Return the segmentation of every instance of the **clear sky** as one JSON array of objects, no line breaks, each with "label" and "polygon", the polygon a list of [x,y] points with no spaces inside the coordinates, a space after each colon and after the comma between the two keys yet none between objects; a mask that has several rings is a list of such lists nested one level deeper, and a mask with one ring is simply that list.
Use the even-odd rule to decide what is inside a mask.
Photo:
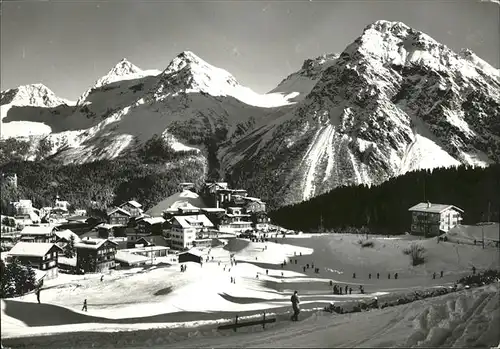
[{"label": "clear sky", "polygon": [[402,22],[424,32],[456,51],[468,47],[495,67],[499,67],[499,25],[500,5],[494,0],[489,2],[477,0],[410,0],[288,1],[156,1],[138,0],[84,1],[70,0],[22,1],[4,0],[1,11],[1,90],[32,83],[43,83],[60,96],[74,100],[124,57],[143,69],[164,69],[175,55],[189,49],[208,62],[233,74],[240,83],[260,92],[268,92],[289,74],[299,69],[304,59],[341,51],[361,34],[365,26],[379,19]]}]

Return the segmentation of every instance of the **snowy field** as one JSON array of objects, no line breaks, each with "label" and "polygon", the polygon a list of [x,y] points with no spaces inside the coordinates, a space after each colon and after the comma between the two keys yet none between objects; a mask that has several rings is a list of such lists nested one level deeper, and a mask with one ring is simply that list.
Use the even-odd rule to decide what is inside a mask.
[{"label": "snowy field", "polygon": [[[52,334],[53,340],[61,340],[60,334],[71,332],[101,332],[90,337],[106,338],[114,331],[159,331],[173,343],[182,340],[183,330],[196,337],[198,331],[204,330],[217,341],[221,334],[213,330],[218,323],[232,319],[236,316],[261,316],[263,311],[277,314],[278,322],[272,326],[282,333],[274,335],[280,338],[296,324],[286,322],[290,315],[290,294],[298,289],[304,314],[303,326],[313,329],[330,341],[326,323],[334,320],[331,314],[317,314],[316,310],[333,301],[337,304],[356,302],[362,299],[371,300],[375,295],[382,302],[408,290],[450,285],[461,276],[469,273],[473,265],[479,270],[498,266],[498,252],[495,248],[483,249],[478,246],[438,242],[434,239],[419,241],[409,237],[392,238],[368,237],[374,244],[373,248],[362,248],[357,242],[365,236],[339,235],[310,236],[298,235],[291,238],[278,238],[266,243],[255,243],[240,239],[228,239],[226,246],[203,250],[209,261],[201,265],[189,262],[185,273],[180,272],[180,265],[167,258],[156,258],[157,265],[112,271],[104,275],[104,281],[100,281],[101,274],[79,276],[62,274],[56,279],[46,281],[41,294],[42,304],[37,304],[35,294],[2,301],[1,335],[3,343],[37,343],[38,347],[58,347],[43,343],[49,339],[27,337]],[[425,247],[427,260],[423,266],[411,267],[409,257],[403,254],[403,249],[416,242]],[[379,311],[387,315],[388,323],[407,321],[408,314],[392,308]],[[332,295],[330,281],[343,287],[349,285],[353,290],[352,295]],[[252,339],[250,334],[248,346],[266,346],[260,335]],[[361,315],[343,315],[341,322],[364,321]],[[399,279],[387,279],[387,273],[399,273]],[[88,312],[81,311],[84,298],[88,303]],[[382,332],[383,320],[372,330]],[[366,294],[359,294],[358,285],[364,285]],[[352,340],[359,337],[345,329],[345,336],[352,335]],[[415,311],[423,310],[411,304],[405,306]],[[367,341],[371,329],[367,328],[363,335]],[[282,341],[281,346],[291,346],[293,342]],[[230,255],[236,259],[237,265],[231,265]],[[430,335],[426,329],[418,329],[426,336]],[[308,263],[311,267],[304,272],[303,266]],[[433,272],[439,273],[436,279],[431,278]],[[444,270],[444,278],[439,277],[440,270]],[[378,281],[375,276],[378,271],[381,275]],[[258,328],[239,331],[259,331]],[[309,346],[304,343],[292,346]],[[314,273],[312,263],[319,273]],[[338,346],[335,341],[328,346]],[[229,340],[228,346],[236,345]],[[283,261],[288,263],[281,267]]]}]

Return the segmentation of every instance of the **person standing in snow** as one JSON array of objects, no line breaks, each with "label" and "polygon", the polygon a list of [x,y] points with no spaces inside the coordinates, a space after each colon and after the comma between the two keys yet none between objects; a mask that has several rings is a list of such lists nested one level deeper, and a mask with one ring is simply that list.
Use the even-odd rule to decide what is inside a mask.
[{"label": "person standing in snow", "polygon": [[87,299],[85,299],[83,304],[82,311],[88,312],[87,311]]},{"label": "person standing in snow", "polygon": [[294,313],[292,317],[292,321],[298,321],[298,316],[300,312],[300,305],[299,307],[300,302],[297,291],[295,291],[291,298],[292,306]]},{"label": "person standing in snow", "polygon": [[100,281],[103,282],[104,275],[101,275]]},{"label": "person standing in snow", "polygon": [[348,285],[346,285],[345,288],[345,293],[347,296],[348,292]]},{"label": "person standing in snow", "polygon": [[41,303],[40,300],[40,295],[41,289],[39,286],[36,291],[37,300],[39,304]]}]

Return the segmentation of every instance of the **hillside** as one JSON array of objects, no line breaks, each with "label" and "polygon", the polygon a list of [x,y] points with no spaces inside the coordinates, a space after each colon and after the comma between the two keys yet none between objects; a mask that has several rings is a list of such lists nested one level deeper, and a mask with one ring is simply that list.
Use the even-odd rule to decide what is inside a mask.
[{"label": "hillside", "polygon": [[[346,48],[338,58],[334,56],[319,60],[326,68],[315,69],[321,73],[310,91],[293,109],[279,120],[254,131],[238,140],[223,159],[229,178],[255,192],[274,206],[299,202],[343,185],[378,184],[388,179],[414,170],[464,164],[482,166],[500,161],[500,128],[500,80],[497,70],[477,60],[468,49],[458,54],[425,34],[398,22],[378,21],[366,27],[361,36]],[[296,76],[289,79],[292,85]]]},{"label": "hillside", "polygon": [[[187,272],[179,272],[179,265],[171,256],[158,258],[154,265],[109,271],[100,282],[100,274],[74,275],[59,274],[59,278],[45,281],[41,295],[42,303],[38,305],[35,295],[29,294],[17,299],[5,299],[1,301],[2,339],[7,346],[31,348],[134,347],[140,348],[170,344],[175,347],[212,346],[264,346],[263,336],[279,342],[273,346],[335,347],[342,343],[352,345],[366,341],[367,346],[386,346],[396,344],[410,346],[421,344],[432,346],[460,343],[490,344],[499,337],[495,330],[498,319],[498,284],[462,291],[405,305],[355,314],[336,315],[317,311],[332,302],[347,309],[360,302],[369,302],[377,296],[381,304],[415,292],[449,287],[461,277],[470,273],[469,268],[473,265],[482,270],[498,264],[497,249],[460,244],[444,243],[436,244],[435,239],[420,241],[428,251],[425,265],[409,267],[409,258],[402,253],[403,249],[416,241],[408,238],[373,237],[375,248],[361,248],[357,242],[358,236],[350,234],[336,234],[310,237],[278,238],[278,242],[260,243],[238,240],[229,248],[215,247],[202,253],[215,258],[201,265],[191,262],[186,262]],[[216,327],[223,322],[231,322],[237,313],[241,319],[261,317],[263,312],[279,319],[264,330],[259,326],[241,329],[235,334],[231,331],[217,331]],[[290,296],[294,289],[300,293],[302,311],[299,325],[290,322]],[[349,285],[354,289],[351,295],[333,295],[329,284],[330,280],[343,286]],[[302,266],[313,261],[320,271],[317,275],[310,270],[303,271]],[[367,272],[383,271],[381,279],[369,279]],[[432,271],[445,270],[444,278],[431,279]],[[400,278],[387,280],[385,273],[398,271]],[[81,311],[82,299],[88,299],[88,312]],[[367,293],[361,294],[356,288],[362,283]],[[231,255],[238,263],[229,268]],[[289,262],[283,269],[279,265],[285,258]],[[359,275],[354,281],[351,276],[354,271]],[[346,331],[354,325],[358,331]],[[236,283],[230,283],[230,277],[235,277]],[[391,337],[385,336],[392,329]]]},{"label": "hillside", "polygon": [[499,222],[500,202],[500,165],[496,164],[485,168],[478,167],[474,168],[462,166],[457,168],[426,170],[411,172],[385,182],[378,186],[367,187],[363,185],[337,188],[329,192],[301,203],[283,207],[269,214],[275,223],[290,229],[309,231],[319,229],[322,218],[324,229],[343,230],[353,226],[359,228],[366,227],[371,232],[375,232],[383,234],[401,234],[408,231],[410,219],[409,208],[418,203],[427,200],[434,203],[452,204],[464,209],[463,224],[474,224],[488,219],[488,204],[490,204],[490,220]]},{"label": "hillside", "polygon": [[51,206],[54,196],[59,195],[67,200],[76,208],[90,208],[92,200],[96,202],[98,208],[103,209],[114,204],[119,204],[132,199],[138,200],[147,209],[152,207],[160,201],[178,191],[179,183],[190,182],[201,184],[206,176],[207,166],[206,160],[196,152],[182,151],[175,151],[159,137],[152,137],[137,153],[129,154],[112,161],[104,160],[87,163],[63,165],[59,163],[47,160],[35,162],[25,161],[14,161],[0,166],[0,172],[17,173],[18,179],[18,185],[17,190],[2,183],[1,212],[9,212],[9,202],[25,198],[31,199],[35,207]]}]

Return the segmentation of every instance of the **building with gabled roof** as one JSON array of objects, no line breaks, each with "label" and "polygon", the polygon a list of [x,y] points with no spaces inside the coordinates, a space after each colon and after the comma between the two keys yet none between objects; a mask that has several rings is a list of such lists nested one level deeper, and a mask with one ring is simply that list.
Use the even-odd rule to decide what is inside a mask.
[{"label": "building with gabled roof", "polygon": [[131,213],[124,209],[119,207],[115,207],[107,212],[108,222],[109,224],[127,226],[128,223],[131,217]]},{"label": "building with gabled roof", "polygon": [[58,254],[63,250],[54,243],[34,242],[19,242],[8,252],[9,258],[16,258],[22,265],[29,265],[46,273],[48,279],[57,277],[58,273]]},{"label": "building with gabled roof", "polygon": [[72,231],[68,229],[64,229],[66,230],[56,231],[54,232],[56,236],[56,243],[60,242],[67,243],[71,240],[71,237],[73,237],[75,243],[80,241],[81,240],[77,234],[76,234]]},{"label": "building with gabled roof", "polygon": [[120,205],[120,208],[126,211],[130,214],[130,217],[138,217],[142,216],[144,212],[141,204],[134,200],[130,200]]},{"label": "building with gabled roof", "polygon": [[193,247],[193,242],[196,238],[198,233],[205,231],[214,227],[213,223],[203,214],[199,214],[195,215],[175,216],[171,219],[171,231],[166,233],[167,237],[171,239],[172,248],[183,249]]},{"label": "building with gabled roof", "polygon": [[53,225],[45,224],[43,225],[29,225],[24,227],[20,234],[21,236],[21,240],[27,242],[52,243],[56,242],[56,238],[55,231],[59,229]]},{"label": "building with gabled roof", "polygon": [[426,237],[439,235],[447,232],[455,226],[461,223],[462,219],[463,210],[453,205],[447,204],[435,204],[429,202],[425,203],[420,203],[413,206],[408,209],[411,213],[411,223],[410,234],[421,235]]},{"label": "building with gabled roof", "polygon": [[96,272],[100,272],[115,268],[115,256],[118,244],[115,242],[108,239],[88,239],[90,238],[82,240],[81,242],[75,244],[77,255],[77,269],[92,273]]},{"label": "building with gabled roof", "polygon": [[187,251],[183,252],[178,255],[179,263],[192,262],[194,262],[202,264],[203,254],[201,251],[195,248],[192,248]]}]

